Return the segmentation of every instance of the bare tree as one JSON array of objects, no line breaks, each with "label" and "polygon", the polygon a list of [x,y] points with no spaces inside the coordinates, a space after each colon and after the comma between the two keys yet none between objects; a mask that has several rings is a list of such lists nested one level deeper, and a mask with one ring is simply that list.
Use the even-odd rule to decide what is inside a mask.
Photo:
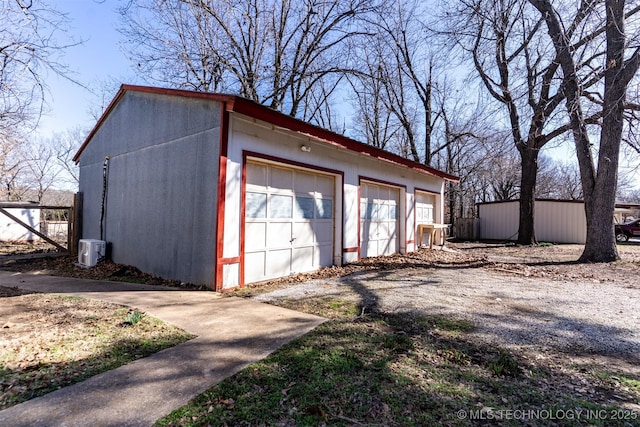
[{"label": "bare tree", "polygon": [[[563,116],[559,114],[558,107],[565,99],[556,52],[551,48],[542,30],[543,19],[535,16],[525,0],[507,0],[498,2],[490,0],[465,0],[449,7],[445,22],[450,25],[445,32],[471,57],[476,72],[487,94],[504,107],[504,117],[512,136],[513,142],[520,156],[521,171],[520,194],[520,209],[518,242],[522,244],[532,244],[536,242],[534,227],[534,211],[539,155],[540,151],[547,143],[570,129]],[[583,15],[576,15],[572,21],[567,23],[567,32],[572,36],[584,29]],[[597,73],[584,83],[587,90],[599,81],[601,75]],[[593,122],[596,118],[587,116],[584,121]]]},{"label": "bare tree", "polygon": [[[336,87],[336,83],[349,69],[349,53],[347,49],[349,40],[362,32],[355,24],[359,17],[376,7],[373,1],[363,0],[252,0],[241,2],[230,0],[146,0],[130,3],[121,9],[125,22],[124,32],[132,42],[129,46],[131,55],[139,65],[140,72],[151,79],[171,85],[205,91],[225,91],[232,92],[293,116],[305,119],[315,118],[321,109],[317,101],[328,103]],[[325,119],[331,116],[323,113]]]},{"label": "bare tree", "polygon": [[23,154],[19,141],[13,139],[9,136],[0,137],[0,200],[14,201],[21,200],[26,190],[22,184],[21,180],[24,170]]},{"label": "bare tree", "polygon": [[546,167],[541,168],[540,177],[541,185],[538,186],[537,197],[564,200],[583,200],[583,194],[580,179],[579,171],[576,163],[572,162],[553,161],[547,156]]},{"label": "bare tree", "polygon": [[66,44],[60,41],[66,39],[64,33],[67,23],[66,17],[61,13],[40,2],[29,0],[1,0],[0,5],[0,67],[0,138],[15,137],[17,132],[24,129],[28,125],[35,125],[44,109],[47,88],[45,80],[48,73],[52,72],[66,78],[70,75],[66,67],[59,60],[65,48],[76,43],[72,42]]},{"label": "bare tree", "polygon": [[424,36],[426,32],[426,8],[424,2],[411,0],[388,1],[388,7],[379,10],[378,14],[369,14],[367,25],[376,34],[358,38],[355,50],[359,64],[363,64],[358,73],[349,79],[354,90],[357,109],[363,112],[362,116],[373,113],[370,121],[366,122],[371,143],[378,146],[383,144],[388,147],[389,139],[393,139],[398,151],[415,161],[430,165],[435,151],[444,148],[439,144],[432,144],[432,137],[438,116],[433,105],[435,88],[434,69],[436,65],[429,39]]},{"label": "bare tree", "polygon": [[41,202],[46,191],[53,187],[60,172],[60,169],[56,161],[56,156],[54,151],[50,145],[44,140],[38,140],[37,142],[33,142],[24,147],[25,151],[25,156],[23,161],[25,166],[24,171],[24,180],[25,186],[33,191],[37,202]]},{"label": "bare tree", "polygon": [[73,160],[73,158],[88,134],[88,130],[80,126],[77,126],[62,133],[54,134],[47,142],[55,157],[57,167],[60,171],[57,175],[58,183],[74,188],[79,184],[79,167]]},{"label": "bare tree", "polygon": [[355,119],[358,124],[353,131],[354,135],[361,138],[369,144],[382,149],[388,149],[398,137],[402,129],[390,107],[386,95],[383,66],[387,62],[382,60],[384,56],[379,38],[373,38],[370,43],[364,43],[360,50],[361,55],[360,59],[361,67],[361,72],[346,76],[352,90],[352,102],[355,108]]},{"label": "bare tree", "polygon": [[[640,66],[640,47],[631,48],[631,55],[625,55],[628,48],[625,20],[639,11],[640,7],[625,12],[625,0],[604,0],[605,25],[585,36],[592,41],[604,32],[606,39],[606,52],[591,54],[587,63],[605,75],[602,96],[602,120],[597,166],[593,159],[589,134],[582,100],[585,89],[584,79],[579,72],[580,65],[585,62],[571,41],[571,35],[558,12],[548,0],[529,0],[539,11],[546,23],[549,35],[552,39],[563,74],[564,91],[567,98],[566,103],[575,142],[584,196],[587,222],[587,239],[580,261],[587,262],[606,262],[619,259],[613,231],[613,221],[620,149],[622,136],[627,87]],[[576,14],[584,17],[594,16],[601,1],[583,2]]]}]

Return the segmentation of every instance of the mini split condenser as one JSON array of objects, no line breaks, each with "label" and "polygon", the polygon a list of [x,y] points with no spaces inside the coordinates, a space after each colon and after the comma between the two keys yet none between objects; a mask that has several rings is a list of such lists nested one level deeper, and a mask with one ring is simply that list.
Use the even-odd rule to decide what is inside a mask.
[{"label": "mini split condenser", "polygon": [[82,239],[79,241],[78,256],[78,263],[84,267],[92,267],[94,266],[105,257],[106,249],[106,242],[102,240],[90,239]]}]

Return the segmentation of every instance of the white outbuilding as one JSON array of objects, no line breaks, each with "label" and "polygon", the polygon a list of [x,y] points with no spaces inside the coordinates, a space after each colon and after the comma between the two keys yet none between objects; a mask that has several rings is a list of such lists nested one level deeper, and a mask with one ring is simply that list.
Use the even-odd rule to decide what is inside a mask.
[{"label": "white outbuilding", "polygon": [[445,181],[458,181],[456,177],[299,120],[237,96],[123,85],[76,155],[80,168],[80,191],[83,196],[83,238],[108,241],[112,260],[161,277],[227,290],[252,283],[352,262],[364,257],[412,252],[422,243],[417,241],[419,224],[443,224]]}]

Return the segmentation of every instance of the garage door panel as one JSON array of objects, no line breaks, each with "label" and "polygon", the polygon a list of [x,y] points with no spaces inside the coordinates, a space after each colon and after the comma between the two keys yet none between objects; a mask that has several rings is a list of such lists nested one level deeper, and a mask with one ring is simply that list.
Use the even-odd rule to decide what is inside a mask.
[{"label": "garage door panel", "polygon": [[368,240],[372,241],[376,241],[378,238],[379,234],[378,227],[378,223],[370,222],[365,228],[366,235]]},{"label": "garage door panel", "polygon": [[316,184],[316,180],[315,175],[307,173],[299,172],[295,172],[295,180],[293,189],[295,193],[302,193],[313,194],[316,190],[315,188]]},{"label": "garage door panel", "polygon": [[269,186],[274,189],[291,190],[293,187],[293,171],[289,169],[285,169],[277,167],[270,167],[270,173]]},{"label": "garage door panel", "polygon": [[391,228],[392,227],[389,223],[385,222],[380,222],[377,227],[378,235],[377,233],[378,239],[384,240],[388,240],[391,237],[393,236]]},{"label": "garage door panel", "polygon": [[378,249],[378,241],[376,240],[366,240],[364,243],[363,247],[361,250],[361,256],[366,258],[367,257],[374,257],[382,254]]},{"label": "garage door panel", "polygon": [[250,168],[249,166],[246,171],[246,181],[248,190],[258,187],[260,188],[264,186],[267,181],[267,166],[258,164],[252,164]]},{"label": "garage door panel", "polygon": [[266,278],[266,252],[252,252],[245,254],[245,280],[248,282],[253,282],[263,280]]},{"label": "garage door panel", "polygon": [[334,229],[333,222],[330,221],[322,222],[319,221],[314,224],[313,229],[313,235],[314,233],[316,243],[321,244],[333,244],[333,233]]},{"label": "garage door panel", "polygon": [[245,249],[250,251],[264,249],[267,245],[267,224],[258,222],[254,223],[250,222],[247,222],[245,228],[245,233],[249,238],[245,238]]},{"label": "garage door panel", "polygon": [[268,198],[268,217],[275,219],[288,219],[292,218],[293,214],[293,196],[289,195],[273,194]]},{"label": "garage door panel", "polygon": [[288,222],[284,223],[270,222],[267,226],[267,246],[275,248],[286,247],[291,245],[292,231],[292,223]]},{"label": "garage door panel", "polygon": [[267,252],[266,263],[266,275],[270,278],[290,274],[291,270],[291,249],[281,249],[279,250],[271,250]]},{"label": "garage door panel", "polygon": [[315,199],[315,219],[333,219],[334,215],[333,208],[333,200],[329,199],[321,199]]},{"label": "garage door panel", "polygon": [[317,176],[316,185],[315,191],[321,195],[322,197],[334,199],[334,181],[333,177],[321,176]]},{"label": "garage door panel", "polygon": [[245,214],[247,218],[258,219],[267,217],[267,195],[263,193],[251,192],[247,192],[245,196]]},{"label": "garage door panel", "polygon": [[304,222],[300,223],[294,223],[293,228],[293,237],[296,239],[292,242],[294,246],[313,245],[315,242],[315,238],[313,226],[310,222]]},{"label": "garage door panel", "polygon": [[395,244],[392,241],[388,240],[384,241],[379,239],[378,243],[382,246],[382,249],[380,253],[382,255],[390,255],[396,252],[395,248]]},{"label": "garage door panel", "polygon": [[313,245],[308,247],[295,248],[293,249],[292,266],[292,272],[295,273],[305,272],[313,270],[317,268],[314,263],[314,249]]},{"label": "garage door panel", "polygon": [[317,267],[322,267],[334,265],[333,264],[332,243],[320,245],[314,248],[314,259]]}]

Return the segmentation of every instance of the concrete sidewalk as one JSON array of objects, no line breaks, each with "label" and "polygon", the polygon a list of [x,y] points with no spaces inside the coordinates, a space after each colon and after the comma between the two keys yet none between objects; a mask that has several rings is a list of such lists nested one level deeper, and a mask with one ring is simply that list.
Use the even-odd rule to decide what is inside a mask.
[{"label": "concrete sidewalk", "polygon": [[187,403],[190,399],[250,364],[265,357],[286,343],[310,331],[326,319],[236,297],[225,298],[213,292],[180,290],[155,286],[24,274],[0,271],[0,285],[42,292],[57,293],[101,300],[135,307],[150,315],[176,325],[198,336],[193,340],[88,379],[84,381],[23,403],[0,412],[0,426],[150,426],[158,419]]}]

